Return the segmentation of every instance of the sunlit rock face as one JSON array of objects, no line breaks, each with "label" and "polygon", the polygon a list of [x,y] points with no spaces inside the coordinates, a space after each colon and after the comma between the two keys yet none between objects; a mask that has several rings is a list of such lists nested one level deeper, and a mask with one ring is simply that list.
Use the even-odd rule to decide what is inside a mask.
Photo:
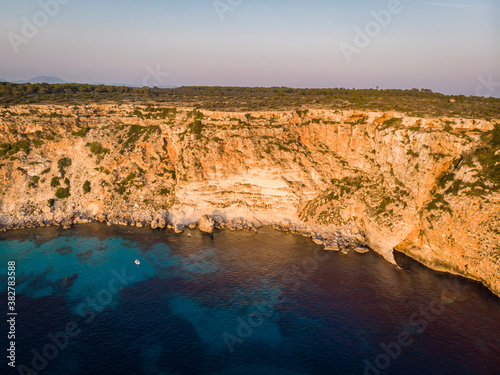
[{"label": "sunlit rock face", "polygon": [[393,112],[309,110],[280,112],[215,112],[153,106],[109,105],[75,106],[37,106],[21,105],[0,109],[0,216],[3,229],[57,224],[65,227],[90,221],[105,221],[111,224],[150,226],[156,229],[169,228],[179,232],[187,226],[200,223],[203,230],[210,233],[214,228],[255,229],[265,225],[310,236],[328,249],[363,252],[371,248],[393,263],[393,249],[400,251],[435,269],[451,272],[481,281],[496,293],[500,294],[499,262],[500,254],[500,193],[486,167],[500,156],[498,148],[488,146],[488,136],[500,122],[494,119],[416,118]]}]

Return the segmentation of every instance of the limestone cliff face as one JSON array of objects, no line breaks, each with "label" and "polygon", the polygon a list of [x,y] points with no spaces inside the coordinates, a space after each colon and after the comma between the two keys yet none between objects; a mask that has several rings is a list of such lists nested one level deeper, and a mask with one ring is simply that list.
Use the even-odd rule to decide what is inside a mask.
[{"label": "limestone cliff face", "polygon": [[[476,152],[484,147],[484,139],[500,121],[444,118],[412,118],[399,113],[318,110],[281,112],[226,113],[164,107],[115,105],[87,106],[16,106],[0,109],[0,214],[2,229],[59,224],[64,226],[94,220],[115,224],[174,228],[178,231],[201,220],[204,231],[211,231],[210,226],[253,229],[266,225],[311,236],[316,243],[323,243],[327,249],[364,252],[370,247],[392,262],[394,248],[435,269],[451,272],[480,281],[500,295],[500,192],[485,176],[485,158]],[[500,151],[488,149],[495,161]]]}]

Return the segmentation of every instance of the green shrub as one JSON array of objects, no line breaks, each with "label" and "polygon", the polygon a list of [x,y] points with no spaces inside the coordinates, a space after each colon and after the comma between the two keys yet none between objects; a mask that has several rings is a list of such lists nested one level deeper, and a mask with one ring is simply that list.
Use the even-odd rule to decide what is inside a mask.
[{"label": "green shrub", "polygon": [[204,126],[200,119],[198,119],[188,125],[188,127],[192,133],[198,135],[198,137],[202,133]]},{"label": "green shrub", "polygon": [[419,157],[419,153],[418,152],[414,152],[414,151],[410,149],[407,151],[407,155],[409,155],[409,156],[418,158]]},{"label": "green shrub", "polygon": [[67,198],[71,196],[70,192],[70,188],[69,187],[65,188],[60,187],[56,192],[56,197],[60,199],[63,199]]},{"label": "green shrub", "polygon": [[134,116],[141,118],[143,118],[143,114],[139,109],[135,109],[133,113]]},{"label": "green shrub", "polygon": [[107,154],[111,153],[110,152],[110,150],[106,148],[103,148],[101,144],[98,142],[93,142],[89,145],[90,147],[90,152],[96,155]]},{"label": "green shrub", "polygon": [[126,151],[132,151],[136,147],[136,143],[144,136],[143,141],[147,141],[150,135],[157,133],[161,134],[161,128],[158,126],[149,126],[145,127],[138,125],[132,125],[128,127],[128,131],[126,136],[127,138],[122,145],[122,150],[119,152],[123,154]]},{"label": "green shrub", "polygon": [[402,124],[402,119],[400,118],[394,118],[384,121],[382,128],[382,129],[386,129],[393,126],[398,126]]},{"label": "green shrub", "polygon": [[58,165],[61,176],[65,177],[64,176],[66,172],[65,173],[65,168],[71,166],[72,164],[72,160],[69,158],[63,158],[58,161]]},{"label": "green shrub", "polygon": [[165,196],[170,194],[170,189],[166,188],[162,189],[161,189],[159,193],[160,195]]},{"label": "green shrub", "polygon": [[1,144],[0,145],[0,156],[5,156],[11,149],[11,145],[8,143],[3,143]]},{"label": "green shrub", "polygon": [[4,156],[8,154],[10,155],[14,155],[21,151],[23,151],[27,154],[29,154],[30,148],[29,150],[30,142],[27,140],[22,140],[24,141],[20,141],[13,144],[6,143],[0,144],[0,156]]},{"label": "green shrub", "polygon": [[89,127],[85,127],[79,130],[80,131],[74,132],[72,134],[73,136],[84,137],[90,130],[90,128]]},{"label": "green shrub", "polygon": [[83,188],[84,194],[90,193],[91,189],[91,185],[89,181],[85,181],[84,186],[83,184]]},{"label": "green shrub", "polygon": [[51,181],[51,187],[55,188],[56,187],[60,186],[59,178],[57,177],[53,177]]}]

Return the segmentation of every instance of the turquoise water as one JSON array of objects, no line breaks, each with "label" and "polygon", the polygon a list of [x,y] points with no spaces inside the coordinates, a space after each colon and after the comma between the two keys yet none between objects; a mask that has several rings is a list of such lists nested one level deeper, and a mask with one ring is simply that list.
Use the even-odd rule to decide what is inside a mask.
[{"label": "turquoise water", "polygon": [[[168,232],[90,224],[67,231],[51,228],[4,233],[0,235],[1,288],[3,311],[7,312],[7,261],[16,261],[16,369],[9,367],[7,358],[1,364],[1,374],[344,374],[500,374],[500,304],[498,298],[476,283],[431,271],[404,257],[399,257],[401,268],[391,265],[375,254],[342,254],[324,251],[307,238],[264,229],[258,233],[221,231],[212,238],[195,230],[178,235]],[[8,324],[4,323],[0,330],[6,350]]]}]

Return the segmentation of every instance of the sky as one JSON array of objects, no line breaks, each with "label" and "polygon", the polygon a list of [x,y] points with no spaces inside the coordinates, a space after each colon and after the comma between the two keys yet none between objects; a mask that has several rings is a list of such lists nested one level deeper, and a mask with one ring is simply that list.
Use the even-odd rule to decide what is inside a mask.
[{"label": "sky", "polygon": [[8,80],[22,80],[37,76],[56,76],[68,82],[168,86],[196,85],[225,86],[257,86],[375,88],[426,88],[447,94],[479,95],[500,97],[500,0],[226,0],[0,0],[0,78]]}]

